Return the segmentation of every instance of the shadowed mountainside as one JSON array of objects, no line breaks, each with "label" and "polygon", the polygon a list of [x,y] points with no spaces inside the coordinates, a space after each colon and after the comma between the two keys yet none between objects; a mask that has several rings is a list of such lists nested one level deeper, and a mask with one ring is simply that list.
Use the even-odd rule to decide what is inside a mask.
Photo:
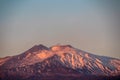
[{"label": "shadowed mountainside", "polygon": [[70,45],[55,45],[49,48],[43,45],[35,45],[35,46],[21,54],[9,57],[1,58],[0,61],[0,78],[3,80],[99,80],[103,79],[108,80],[119,80],[120,78],[120,61],[119,59],[102,56],[95,55],[81,50],[73,47]]}]

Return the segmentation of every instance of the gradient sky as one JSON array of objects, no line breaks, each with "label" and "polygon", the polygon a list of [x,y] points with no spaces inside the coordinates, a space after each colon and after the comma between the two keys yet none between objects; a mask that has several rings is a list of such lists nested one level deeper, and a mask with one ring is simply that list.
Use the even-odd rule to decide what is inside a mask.
[{"label": "gradient sky", "polygon": [[1,0],[0,3],[0,57],[15,55],[19,54],[25,51],[33,46],[38,44],[42,44],[47,46],[49,47],[56,44],[69,44],[75,47],[85,51],[93,53],[99,55],[109,56],[113,57],[120,58],[120,46],[119,44],[120,38],[118,34],[119,30],[118,29],[120,24],[119,21],[120,6],[119,4],[120,2],[117,0],[5,0]]}]

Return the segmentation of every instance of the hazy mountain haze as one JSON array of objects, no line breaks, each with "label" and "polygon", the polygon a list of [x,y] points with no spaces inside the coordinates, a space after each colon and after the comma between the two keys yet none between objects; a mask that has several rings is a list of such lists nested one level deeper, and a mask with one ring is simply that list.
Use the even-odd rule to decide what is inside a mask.
[{"label": "hazy mountain haze", "polygon": [[119,53],[120,51],[119,47],[120,47],[119,43],[120,39],[118,34],[119,32],[119,15],[120,9],[119,11],[120,4],[119,6],[119,1],[115,0],[115,1],[108,0],[110,1],[93,0],[89,1],[90,0],[58,0],[23,0],[17,1],[19,0],[14,0],[8,1],[10,0],[3,0],[5,1],[0,1],[0,51],[0,57],[6,56],[9,55],[14,55],[22,52],[36,44],[44,44],[48,46],[60,43],[61,44],[70,44],[77,47],[78,48],[95,54],[102,55],[113,56],[118,58],[120,57]]}]

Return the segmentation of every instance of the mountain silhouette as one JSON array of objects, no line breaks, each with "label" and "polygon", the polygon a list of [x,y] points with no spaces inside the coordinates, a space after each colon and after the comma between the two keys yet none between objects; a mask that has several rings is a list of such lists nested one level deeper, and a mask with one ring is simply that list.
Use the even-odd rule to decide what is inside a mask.
[{"label": "mountain silhouette", "polygon": [[0,60],[0,79],[3,80],[114,80],[119,80],[120,78],[120,59],[113,58],[104,56],[100,56],[89,53],[79,49],[75,48],[70,45],[56,45],[52,46],[49,48],[41,44],[40,45],[36,45],[31,48],[23,53],[18,55],[2,58]]}]

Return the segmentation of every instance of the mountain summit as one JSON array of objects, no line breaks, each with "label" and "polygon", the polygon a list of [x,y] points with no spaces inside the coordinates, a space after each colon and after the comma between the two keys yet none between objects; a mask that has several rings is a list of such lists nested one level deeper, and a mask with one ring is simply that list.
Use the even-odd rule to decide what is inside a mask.
[{"label": "mountain summit", "polygon": [[41,50],[45,50],[43,49],[47,50],[50,49],[45,46],[41,44],[40,45],[36,45],[31,48],[32,49],[27,50],[27,52],[35,52]]},{"label": "mountain summit", "polygon": [[106,79],[110,79],[112,80],[114,77],[114,80],[120,78],[120,59],[113,58],[102,56],[95,55],[78,49],[73,47],[70,45],[55,45],[49,48],[45,46],[40,44],[41,45],[36,45],[30,49],[21,54],[15,56],[7,57],[0,59],[0,78],[3,80],[20,80],[44,80],[67,80],[97,80]]}]

